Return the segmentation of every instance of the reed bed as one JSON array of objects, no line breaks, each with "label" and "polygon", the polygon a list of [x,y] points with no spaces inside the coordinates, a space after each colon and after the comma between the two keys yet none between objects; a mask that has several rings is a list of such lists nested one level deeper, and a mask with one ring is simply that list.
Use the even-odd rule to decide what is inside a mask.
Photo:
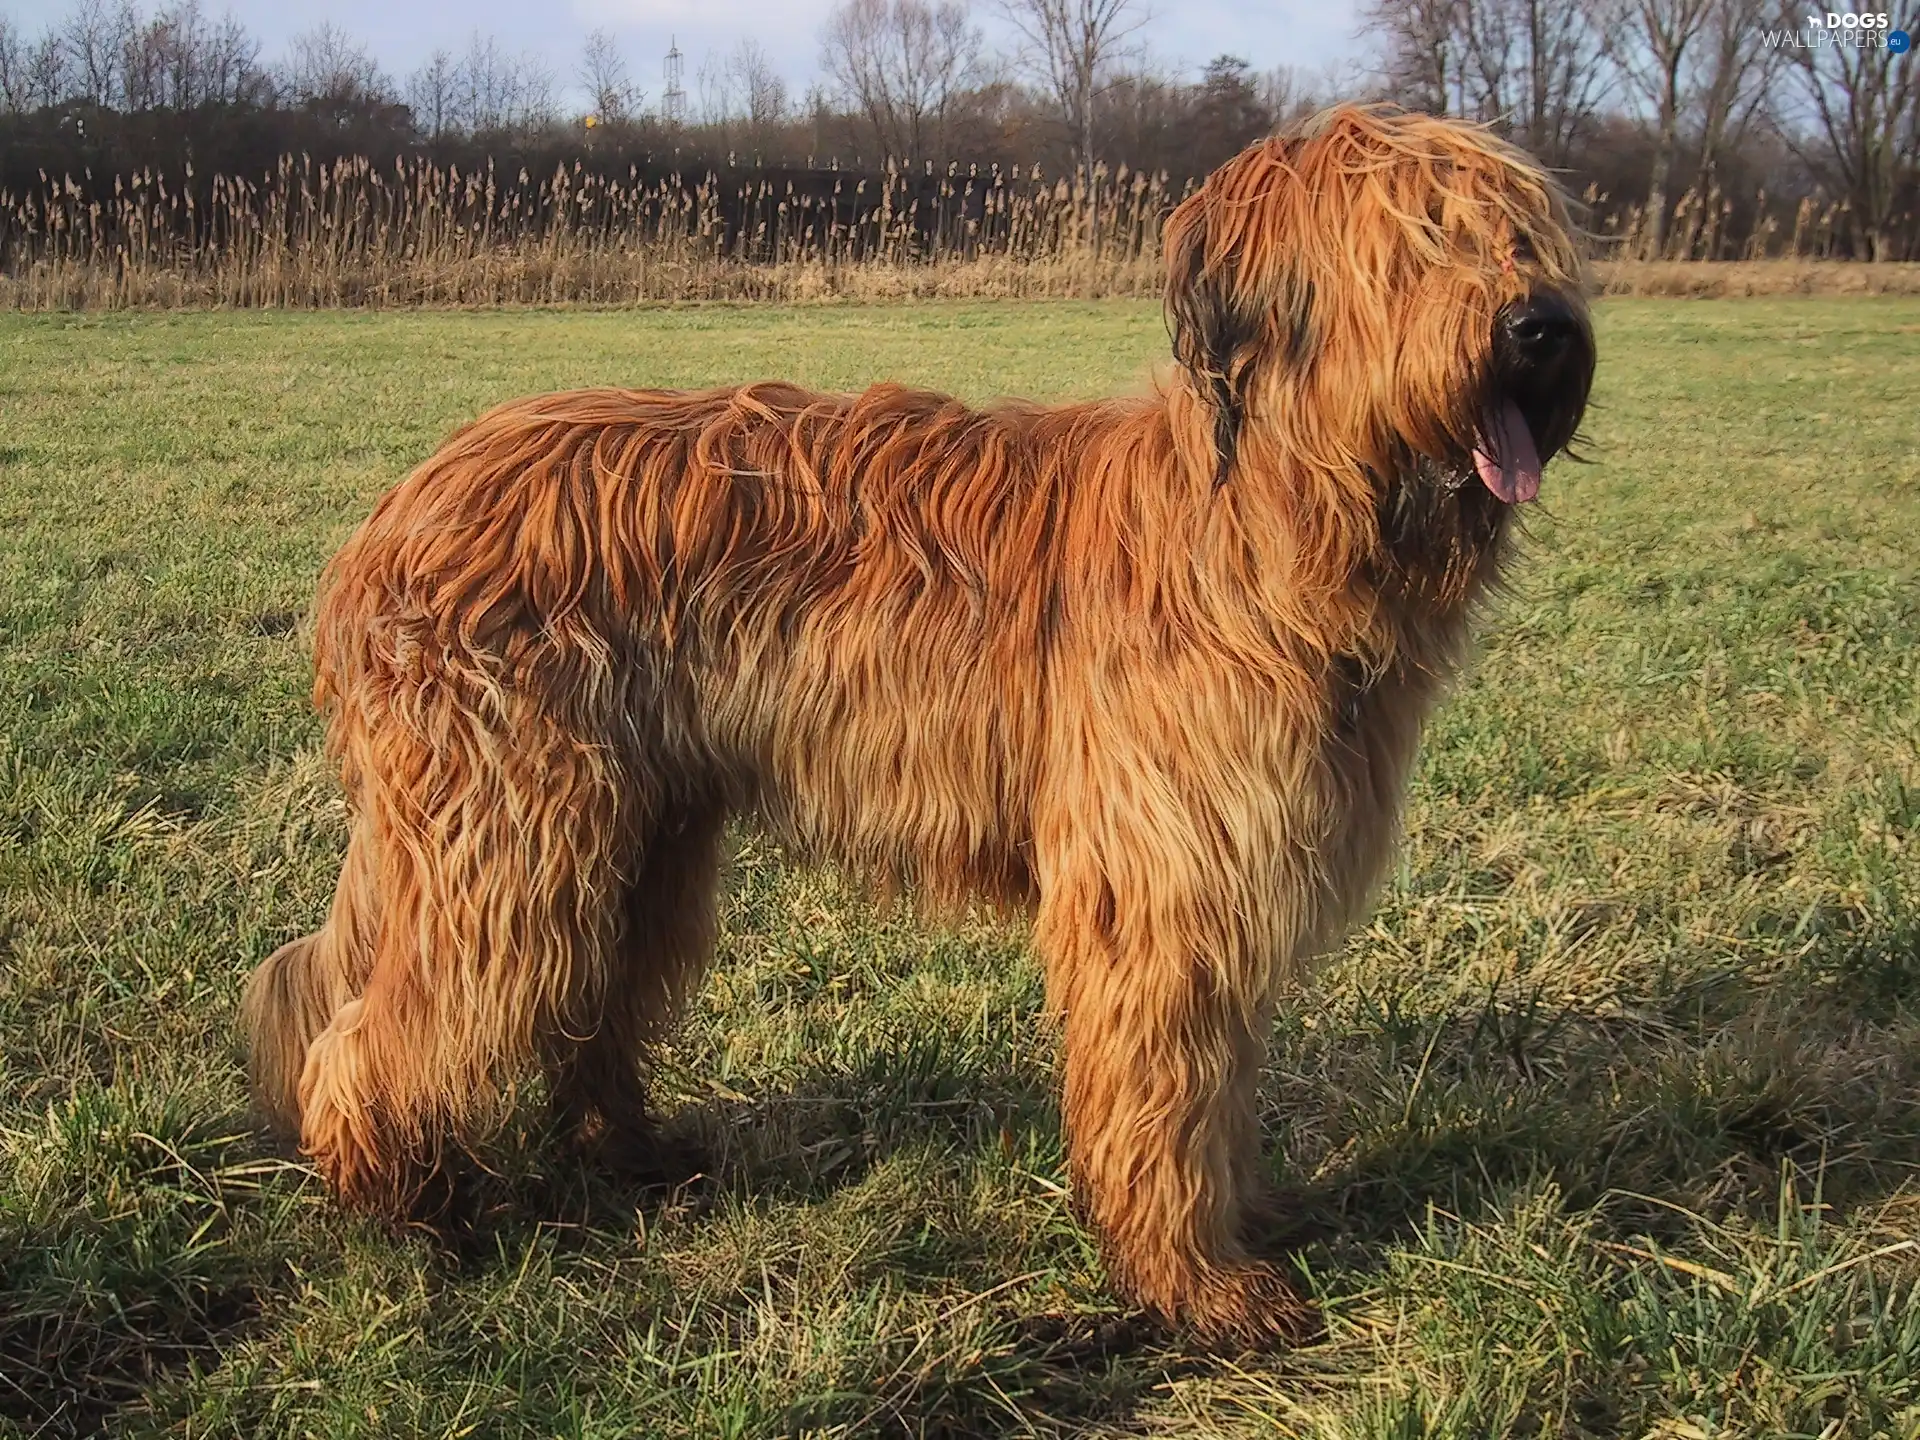
[{"label": "reed bed", "polygon": [[[1596,239],[1611,256],[1642,263],[1753,262],[1774,260],[1847,262],[1859,243],[1850,202],[1819,195],[1802,195],[1789,211],[1762,186],[1738,203],[1713,180],[1691,187],[1681,194],[1656,242],[1645,204],[1619,202],[1590,185],[1581,199],[1595,223]],[[1906,236],[1905,248],[1894,246],[1908,260],[1920,260],[1913,246],[1916,217],[1910,213],[1897,216],[1889,228],[1895,237]]]},{"label": "reed bed", "polygon": [[1158,222],[1175,201],[1164,179],[1121,168],[1071,182],[1030,170],[854,175],[828,171],[609,177],[576,164],[539,179],[405,161],[384,169],[358,158],[326,163],[289,156],[261,183],[219,175],[204,183],[147,172],[113,183],[112,195],[92,195],[71,179],[48,181],[36,195],[0,195],[0,304],[17,309],[225,306],[302,308],[858,298],[1124,296],[1158,291]]},{"label": "reed bed", "polygon": [[[146,171],[96,188],[46,176],[33,194],[0,194],[0,307],[19,309],[407,307],[635,303],[714,300],[810,301],[1153,296],[1163,285],[1158,227],[1180,196],[1165,178],[1119,167],[1068,180],[1029,170],[950,166],[943,173],[740,170],[610,175],[576,163],[540,177],[403,159],[390,166],[289,156],[261,180]],[[1606,293],[1680,296],[1920,292],[1920,266],[1845,262],[1848,208],[1809,197],[1777,215],[1764,190],[1739,207],[1712,185],[1682,195],[1656,247],[1643,210],[1590,190],[1584,195]]]}]

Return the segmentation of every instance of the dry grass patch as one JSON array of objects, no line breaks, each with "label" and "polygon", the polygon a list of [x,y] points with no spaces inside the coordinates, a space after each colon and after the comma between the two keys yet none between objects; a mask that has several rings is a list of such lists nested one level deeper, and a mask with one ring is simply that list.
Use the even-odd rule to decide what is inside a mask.
[{"label": "dry grass patch", "polygon": [[1781,258],[1743,261],[1674,261],[1600,260],[1595,269],[1604,294],[1619,296],[1690,298],[1721,298],[1803,296],[1920,296],[1920,263],[1859,263],[1847,261]]}]

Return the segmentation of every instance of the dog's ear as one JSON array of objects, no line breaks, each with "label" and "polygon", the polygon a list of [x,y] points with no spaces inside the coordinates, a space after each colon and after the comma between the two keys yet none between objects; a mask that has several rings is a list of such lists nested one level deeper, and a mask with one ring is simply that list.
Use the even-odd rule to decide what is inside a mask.
[{"label": "dog's ear", "polygon": [[[1227,176],[1223,171],[1170,215],[1162,236],[1168,269],[1166,305],[1175,358],[1195,379],[1197,390],[1213,410],[1216,453],[1215,486],[1226,483],[1234,464],[1253,377],[1262,363],[1305,364],[1312,349],[1313,284],[1290,266],[1261,251],[1279,240],[1263,220],[1271,210],[1271,195],[1221,195]],[[1222,211],[1232,210],[1231,229],[1221,234]],[[1274,178],[1270,164],[1261,179],[1271,184]]]},{"label": "dog's ear", "polygon": [[1258,321],[1237,298],[1233,272],[1237,267],[1232,255],[1208,263],[1208,196],[1195,196],[1169,219],[1166,238],[1168,271],[1166,304],[1175,359],[1192,374],[1197,391],[1212,408],[1216,456],[1215,485],[1224,485],[1230,473],[1245,415],[1245,362],[1239,359],[1257,333]]}]

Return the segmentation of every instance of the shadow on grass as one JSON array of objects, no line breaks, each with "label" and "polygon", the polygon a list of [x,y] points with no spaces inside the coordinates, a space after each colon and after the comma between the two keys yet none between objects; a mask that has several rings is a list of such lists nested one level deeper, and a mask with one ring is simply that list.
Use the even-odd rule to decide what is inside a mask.
[{"label": "shadow on grass", "polygon": [[1754,975],[1732,967],[1700,972],[1663,993],[1580,1003],[1550,1003],[1539,993],[1488,993],[1429,1016],[1407,1012],[1392,995],[1360,993],[1346,1025],[1285,1031],[1265,1098],[1268,1130],[1302,1137],[1276,1157],[1285,1218],[1275,1243],[1360,1252],[1402,1238],[1434,1208],[1473,1222],[1516,1186],[1550,1179],[1575,1209],[1602,1205],[1610,1231],[1666,1238],[1688,1228],[1685,1213],[1769,1215],[1775,1203],[1782,1163],[1822,1177],[1824,1199],[1837,1215],[1884,1200],[1911,1180],[1920,1139],[1920,957],[1910,925],[1824,936],[1788,971]]},{"label": "shadow on grass", "polygon": [[[74,1292],[66,1302],[44,1297],[26,1302],[0,1320],[0,1419],[28,1426],[28,1433],[46,1436],[97,1434],[114,1414],[138,1401],[168,1375],[184,1374],[197,1361],[210,1363],[255,1325],[262,1311],[261,1294],[250,1280],[232,1279],[196,1290],[116,1288],[108,1304],[100,1293]],[[0,1274],[0,1289],[14,1289],[19,1282],[11,1273]]]},{"label": "shadow on grass", "polygon": [[1137,1416],[1140,1403],[1153,1388],[1215,1368],[1215,1360],[1161,1350],[1166,1334],[1133,1317],[1003,1318],[966,1337],[967,1343],[931,1357],[921,1357],[876,1380],[867,1393],[828,1396],[793,1407],[784,1418],[782,1433],[837,1432],[860,1436],[987,1437],[1033,1432],[1035,1421],[1048,1422],[1074,1434],[1096,1426],[1099,1434],[1117,1436],[1149,1433]]},{"label": "shadow on grass", "polygon": [[[1646,993],[1563,999],[1506,984],[1424,1013],[1390,990],[1349,990],[1308,1030],[1297,1013],[1278,1032],[1262,1097],[1264,1132],[1278,1145],[1274,1169],[1300,1244],[1335,1235],[1366,1245],[1391,1240],[1438,1206],[1465,1217],[1519,1183],[1552,1178],[1576,1207],[1608,1200],[1618,1224],[1654,1234],[1676,1223],[1673,1205],[1720,1212],[1773,1206],[1781,1162],[1823,1174],[1827,1201],[1841,1210],[1883,1199],[1910,1177],[1920,1146],[1920,932],[1904,914],[1893,923],[1826,922],[1794,964],[1765,970],[1709,966]],[[961,1156],[1030,1143],[1059,1164],[1060,1132],[1053,1075],[922,1034],[867,1053],[850,1066],[803,1069],[781,1093],[686,1106],[672,1125],[712,1153],[719,1183],[739,1192],[817,1203],[907,1149]]]},{"label": "shadow on grass", "polygon": [[[1053,1077],[1043,1069],[1018,1069],[993,1052],[960,1053],[932,1036],[902,1036],[897,1047],[867,1052],[851,1068],[808,1067],[779,1089],[751,1096],[732,1091],[680,1105],[660,1125],[658,1163],[641,1165],[639,1175],[558,1143],[530,1106],[485,1157],[461,1164],[447,1198],[432,1201],[436,1232],[463,1257],[493,1254],[497,1235],[526,1223],[553,1224],[581,1233],[630,1228],[636,1211],[702,1213],[729,1199],[817,1206],[860,1184],[889,1162],[909,1157],[933,1167],[996,1151],[1043,1154],[1050,1171],[1061,1170]],[[923,1279],[949,1273],[930,1250]]]},{"label": "shadow on grass", "polygon": [[[1422,1008],[1404,992],[1350,980],[1310,1012],[1282,1019],[1263,1099],[1282,1207],[1267,1241],[1350,1290],[1373,1284],[1437,1209],[1475,1226],[1496,1225],[1515,1191],[1550,1181],[1570,1209],[1589,1209],[1601,1239],[1686,1239],[1687,1215],[1769,1214],[1784,1164],[1818,1174],[1833,1218],[1884,1199],[1908,1179],[1920,1142],[1920,968],[1906,931],[1895,928],[1823,939],[1793,966],[1764,973],[1718,968],[1645,993],[1569,999],[1507,987]],[[889,1250],[869,1268],[902,1292],[983,1294],[1030,1259],[995,1229],[949,1230],[956,1176],[1006,1163],[1015,1144],[1038,1175],[1061,1178],[1054,1078],[1042,1065],[936,1034],[915,1034],[801,1068],[762,1094],[719,1093],[681,1105],[664,1126],[667,1141],[705,1154],[682,1186],[636,1188],[555,1147],[537,1124],[515,1126],[476,1175],[445,1253],[457,1269],[497,1267],[525,1253],[531,1231],[550,1231],[554,1249],[627,1247],[636,1228],[685,1233],[709,1215],[773,1208],[785,1242],[843,1244],[832,1206],[873,1180],[863,1205],[924,1213],[921,1239]],[[989,1300],[975,1329],[899,1359],[875,1351],[876,1371],[794,1410],[790,1428],[842,1425],[871,1434],[993,1435],[1035,1418],[1127,1434],[1171,1375],[1208,1375],[1221,1362],[1125,1312],[1037,1314]]]},{"label": "shadow on grass", "polygon": [[121,1091],[88,1089],[50,1113],[48,1126],[15,1175],[32,1168],[38,1185],[0,1226],[0,1418],[43,1436],[98,1434],[124,1407],[137,1404],[158,1383],[216,1357],[258,1323],[272,1289],[288,1277],[275,1252],[250,1244],[255,1221],[244,1213],[259,1197],[259,1166],[243,1158],[252,1138],[234,1124],[194,1124],[175,1103],[148,1104]]}]

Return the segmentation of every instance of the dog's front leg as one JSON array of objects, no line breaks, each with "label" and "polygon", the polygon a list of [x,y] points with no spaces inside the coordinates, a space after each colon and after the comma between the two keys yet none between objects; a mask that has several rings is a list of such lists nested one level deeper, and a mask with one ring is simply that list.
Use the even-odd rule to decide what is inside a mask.
[{"label": "dog's front leg", "polygon": [[1036,939],[1048,966],[1050,995],[1065,1021],[1065,1120],[1076,1203],[1099,1233],[1116,1288],[1156,1312],[1214,1342],[1296,1341],[1312,1331],[1318,1318],[1274,1265],[1254,1258],[1245,1248],[1246,1182],[1259,1146],[1255,1093],[1271,1012],[1265,968],[1232,953],[1239,919],[1217,894],[1179,896],[1167,876],[1142,877],[1143,888],[1123,898],[1106,875],[1089,868],[1086,873],[1057,872],[1043,897]]}]

